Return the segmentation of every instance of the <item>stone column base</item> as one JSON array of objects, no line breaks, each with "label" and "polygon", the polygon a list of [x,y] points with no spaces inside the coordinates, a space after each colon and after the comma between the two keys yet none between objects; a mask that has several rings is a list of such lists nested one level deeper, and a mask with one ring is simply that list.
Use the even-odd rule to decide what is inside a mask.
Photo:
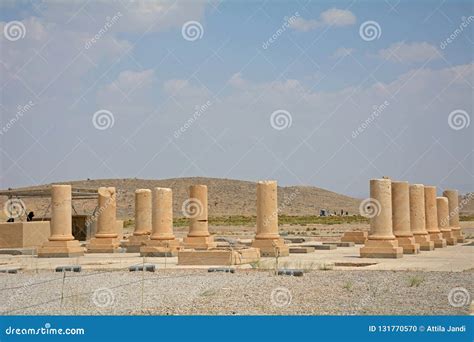
[{"label": "stone column base", "polygon": [[452,231],[450,230],[448,231],[441,231],[442,236],[446,241],[448,246],[453,246],[457,244],[457,238],[454,236]]},{"label": "stone column base", "polygon": [[204,250],[217,247],[217,243],[214,240],[213,236],[208,236],[206,237],[185,237],[183,240],[183,246],[184,248],[200,250]]},{"label": "stone column base", "polygon": [[43,244],[43,246],[38,249],[38,257],[75,257],[84,255],[84,249],[77,240],[72,240],[68,241],[48,241]]},{"label": "stone column base", "polygon": [[365,244],[368,238],[368,233],[364,231],[354,231],[350,232],[345,232],[341,238],[341,242],[353,242],[356,244]]},{"label": "stone column base", "polygon": [[398,246],[403,248],[403,253],[406,254],[418,254],[420,251],[420,245],[416,243],[414,237],[395,237],[398,242]]},{"label": "stone column base", "polygon": [[141,247],[150,239],[149,235],[131,235],[128,240],[122,243],[122,247],[126,248],[126,252],[129,253],[135,253],[140,252],[140,247]]},{"label": "stone column base", "polygon": [[443,237],[441,233],[441,232],[437,233],[430,233],[429,232],[430,240],[434,242],[435,248],[444,248],[447,246],[447,242],[446,241]]},{"label": "stone column base", "polygon": [[285,244],[283,239],[280,238],[276,239],[255,239],[252,243],[251,247],[259,248],[261,257],[268,257],[285,256],[289,256],[289,247]]},{"label": "stone column base", "polygon": [[178,240],[174,239],[175,240],[150,240],[145,243],[140,249],[140,254],[143,258],[145,256],[152,257],[170,257],[177,256],[178,252],[181,248]]},{"label": "stone column base", "polygon": [[414,234],[415,242],[419,244],[420,246],[420,250],[423,251],[430,251],[434,250],[435,246],[434,247],[434,242],[430,240],[430,236],[427,234],[420,235],[418,234]]},{"label": "stone column base", "polygon": [[462,232],[460,228],[458,229],[452,229],[453,236],[456,238],[458,244],[459,243],[464,243],[465,241],[465,239]]},{"label": "stone column base", "polygon": [[119,251],[120,244],[120,240],[117,238],[92,238],[87,248],[87,253],[115,253]]},{"label": "stone column base", "polygon": [[394,239],[395,240],[372,240],[369,238],[366,243],[364,247],[360,248],[360,256],[363,258],[399,258],[403,257],[403,248],[398,246],[398,241]]}]

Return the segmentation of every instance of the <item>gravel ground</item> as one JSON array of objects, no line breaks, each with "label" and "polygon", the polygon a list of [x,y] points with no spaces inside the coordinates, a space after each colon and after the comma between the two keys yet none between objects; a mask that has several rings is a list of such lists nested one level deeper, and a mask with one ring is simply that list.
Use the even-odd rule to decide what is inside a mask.
[{"label": "gravel ground", "polygon": [[[100,272],[86,271],[79,273],[60,273],[44,272],[34,273],[0,274],[0,313],[6,315],[28,314],[37,315],[186,315],[214,314],[219,315],[364,315],[376,314],[393,315],[463,315],[469,313],[469,303],[458,308],[449,304],[448,295],[453,288],[462,287],[470,294],[474,293],[473,271],[459,273],[449,272],[365,271],[334,270],[309,272],[302,277],[276,276],[268,271],[238,270],[235,274],[221,273],[209,273],[205,270],[159,270],[155,273],[145,272]],[[455,300],[466,300],[463,292]]]}]

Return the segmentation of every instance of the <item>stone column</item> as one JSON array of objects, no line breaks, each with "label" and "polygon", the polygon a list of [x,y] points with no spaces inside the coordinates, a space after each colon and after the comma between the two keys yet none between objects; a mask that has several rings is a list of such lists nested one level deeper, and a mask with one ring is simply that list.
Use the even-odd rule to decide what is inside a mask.
[{"label": "stone column", "polygon": [[151,190],[147,189],[137,189],[135,192],[135,228],[132,236],[129,237],[128,241],[123,242],[121,246],[125,247],[127,252],[139,252],[142,245],[149,239],[149,235],[151,232],[152,223],[151,221],[152,201]]},{"label": "stone column", "polygon": [[69,257],[82,256],[84,253],[84,248],[80,246],[79,242],[75,240],[72,234],[72,202],[71,185],[52,185],[51,194],[51,235],[47,242],[44,243],[43,246],[38,249],[38,257]]},{"label": "stone column", "polygon": [[111,253],[118,252],[120,241],[118,237],[116,214],[116,192],[114,187],[100,187],[98,190],[98,207],[94,217],[97,221],[97,231],[94,238],[90,242],[87,249],[88,253]]},{"label": "stone column", "polygon": [[438,226],[437,208],[436,191],[436,186],[424,186],[425,208],[425,217],[426,229],[430,237],[430,240],[434,242],[435,248],[442,248],[446,247],[446,240],[443,238]]},{"label": "stone column", "polygon": [[449,208],[448,199],[445,197],[437,197],[436,202],[437,200],[437,211],[438,225],[440,230],[443,237],[447,242],[447,245],[457,245],[457,239],[454,235],[449,225]]},{"label": "stone column", "polygon": [[251,247],[260,248],[260,256],[268,256],[272,257],[277,256],[285,256],[289,255],[289,247],[285,245],[284,240],[280,237],[278,227],[278,213],[277,190],[277,181],[259,181],[257,184],[257,204],[256,202],[257,212],[256,235]]},{"label": "stone column", "polygon": [[420,250],[420,246],[416,243],[410,227],[410,212],[409,189],[409,184],[405,181],[392,181],[392,210],[393,232],[397,239],[399,246],[403,248],[404,254],[418,254]]},{"label": "stone column", "polygon": [[149,240],[140,249],[141,256],[152,256],[156,257],[175,256],[180,248],[179,242],[175,237],[173,233],[173,213],[172,190],[168,188],[154,188],[153,193],[152,218],[152,233]]},{"label": "stone column", "polygon": [[398,246],[398,242],[393,234],[392,219],[392,204],[391,179],[372,179],[370,182],[370,202],[373,207],[370,219],[370,230],[367,242],[360,250],[360,256],[367,258],[399,258],[403,256],[403,248]]},{"label": "stone column", "polygon": [[462,232],[459,221],[459,196],[457,190],[446,190],[442,193],[444,197],[448,198],[449,218],[449,225],[451,229],[453,234],[457,238],[457,242],[461,243],[466,242]]},{"label": "stone column", "polygon": [[189,218],[190,223],[188,235],[184,238],[183,243],[185,248],[202,249],[207,249],[214,248],[218,245],[214,242],[214,238],[210,234],[208,228],[208,210],[207,187],[206,185],[191,185],[189,192],[189,199],[184,202],[182,206],[183,214]]},{"label": "stone column", "polygon": [[430,251],[434,249],[434,242],[430,240],[430,236],[426,230],[425,207],[424,194],[424,186],[421,184],[412,184],[409,189],[410,199],[410,220],[411,230],[414,236],[417,243],[420,244],[420,250],[425,251]]}]

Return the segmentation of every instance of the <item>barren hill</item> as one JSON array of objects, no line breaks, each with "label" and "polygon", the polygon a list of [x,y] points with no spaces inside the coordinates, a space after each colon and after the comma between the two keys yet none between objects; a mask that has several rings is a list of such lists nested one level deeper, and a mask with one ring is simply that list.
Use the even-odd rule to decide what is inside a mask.
[{"label": "barren hill", "polygon": [[[182,216],[181,206],[188,197],[188,189],[191,184],[204,184],[208,186],[209,216],[215,216],[241,215],[248,216],[256,215],[256,186],[255,182],[226,179],[193,177],[191,178],[180,178],[160,180],[130,179],[110,179],[61,182],[61,184],[70,184],[74,187],[95,189],[101,186],[112,186],[117,188],[117,205],[118,217],[124,219],[134,217],[134,190],[142,188],[167,187],[173,190],[174,215],[178,217]],[[347,211],[351,214],[357,214],[360,200],[316,187],[304,186],[278,187],[278,198],[281,214],[292,215],[319,215],[320,209],[327,209],[333,212]],[[27,210],[34,210],[37,217],[49,216],[49,199],[24,198]],[[96,200],[78,200],[73,202],[74,208],[78,214],[91,214],[96,206]],[[37,189],[43,189],[50,186],[49,184],[40,186],[24,188],[19,188],[16,190]],[[1,206],[7,200],[4,196],[0,201]]]}]

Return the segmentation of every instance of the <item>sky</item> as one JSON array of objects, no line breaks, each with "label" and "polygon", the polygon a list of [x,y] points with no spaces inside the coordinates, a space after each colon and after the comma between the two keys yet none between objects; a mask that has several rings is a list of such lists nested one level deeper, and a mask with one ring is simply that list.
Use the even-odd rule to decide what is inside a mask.
[{"label": "sky", "polygon": [[455,187],[462,193],[474,190],[473,54],[474,5],[472,1],[97,1],[3,1],[0,5],[0,188],[27,186],[70,180],[114,178],[133,178],[160,179],[197,176],[252,180],[276,179],[281,186],[310,185],[361,198],[368,197],[368,179],[388,176],[393,179],[438,186],[438,190]]}]

